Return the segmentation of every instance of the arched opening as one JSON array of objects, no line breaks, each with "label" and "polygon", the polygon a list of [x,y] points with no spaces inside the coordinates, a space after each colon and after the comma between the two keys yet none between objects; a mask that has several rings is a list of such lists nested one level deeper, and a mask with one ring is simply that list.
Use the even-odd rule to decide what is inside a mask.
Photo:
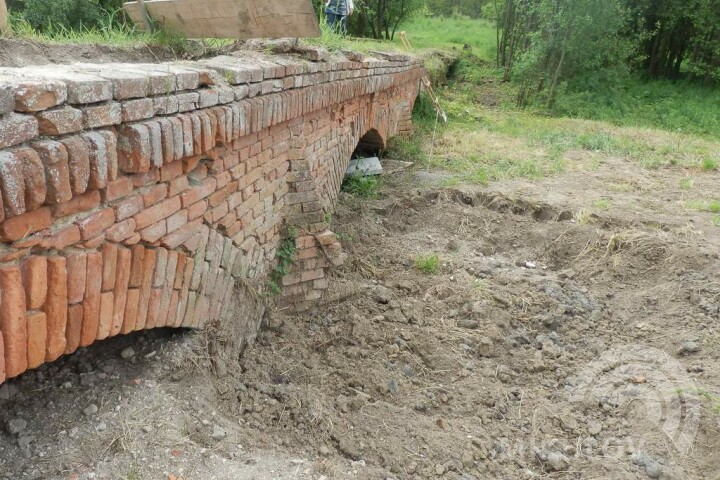
[{"label": "arched opening", "polygon": [[371,129],[362,136],[359,141],[351,157],[352,159],[372,157],[379,157],[381,152],[385,147],[384,141],[379,132],[375,129]]}]

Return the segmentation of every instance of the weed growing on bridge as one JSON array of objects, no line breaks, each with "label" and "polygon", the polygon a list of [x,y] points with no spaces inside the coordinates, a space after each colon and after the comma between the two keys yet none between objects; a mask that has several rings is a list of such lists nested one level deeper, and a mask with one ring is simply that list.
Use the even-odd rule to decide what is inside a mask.
[{"label": "weed growing on bridge", "polygon": [[343,191],[362,198],[377,198],[380,186],[380,181],[377,177],[371,176],[353,175],[346,179],[342,186]]},{"label": "weed growing on bridge", "polygon": [[295,262],[297,251],[296,241],[298,233],[296,227],[289,227],[287,231],[287,235],[280,244],[277,251],[277,265],[270,274],[270,279],[268,283],[268,290],[271,295],[279,295],[282,291],[282,279],[289,274],[292,266]]}]

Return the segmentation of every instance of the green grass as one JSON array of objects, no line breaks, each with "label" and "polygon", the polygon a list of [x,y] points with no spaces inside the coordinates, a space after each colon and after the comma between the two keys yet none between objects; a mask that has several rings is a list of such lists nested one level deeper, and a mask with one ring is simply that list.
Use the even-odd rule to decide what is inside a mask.
[{"label": "green grass", "polygon": [[600,210],[608,210],[610,207],[610,201],[606,199],[599,199],[593,202],[593,207]]},{"label": "green grass", "polygon": [[421,272],[425,274],[434,274],[438,272],[440,268],[440,260],[438,254],[430,254],[426,255],[423,255],[415,259],[414,264],[415,268]]},{"label": "green grass", "polygon": [[619,85],[611,89],[599,84],[594,88],[576,92],[568,91],[562,93],[559,97],[553,113],[557,115],[606,121],[621,126],[645,126],[678,132],[718,138],[720,133],[720,90],[694,84],[661,80],[646,81],[638,77],[630,76],[619,81]]},{"label": "green grass", "polygon": [[694,180],[691,178],[685,178],[681,180],[680,181],[679,185],[681,190],[690,190],[693,188],[694,184]]},{"label": "green grass", "polygon": [[379,195],[380,181],[378,177],[374,176],[368,176],[354,175],[347,178],[342,185],[342,191],[363,198],[375,198]]},{"label": "green grass", "polygon": [[720,214],[720,200],[707,200],[697,199],[695,200],[691,200],[686,203],[687,207],[690,209],[703,212],[708,212],[716,214]]}]

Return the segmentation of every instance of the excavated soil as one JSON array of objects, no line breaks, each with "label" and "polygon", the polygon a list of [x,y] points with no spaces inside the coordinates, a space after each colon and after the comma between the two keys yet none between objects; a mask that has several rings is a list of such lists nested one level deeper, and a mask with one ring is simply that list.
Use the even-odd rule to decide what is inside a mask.
[{"label": "excavated soil", "polygon": [[[326,303],[303,315],[270,312],[256,344],[245,351],[239,363],[215,361],[207,354],[213,335],[162,331],[113,339],[0,386],[0,478],[105,479],[501,479],[720,479],[720,371],[718,231],[708,213],[687,213],[676,194],[679,170],[647,172],[625,162],[622,170],[611,163],[590,174],[569,174],[536,182],[517,180],[487,187],[440,188],[434,181],[443,175],[414,172],[386,179],[377,199],[361,199],[343,194],[333,224],[349,254],[345,266],[336,271]],[[439,269],[425,274],[417,268],[418,258],[437,253]],[[712,190],[718,174],[698,174],[695,193]],[[611,208],[591,214],[578,214],[599,197],[609,199]],[[607,189],[615,176],[638,188]]]}]

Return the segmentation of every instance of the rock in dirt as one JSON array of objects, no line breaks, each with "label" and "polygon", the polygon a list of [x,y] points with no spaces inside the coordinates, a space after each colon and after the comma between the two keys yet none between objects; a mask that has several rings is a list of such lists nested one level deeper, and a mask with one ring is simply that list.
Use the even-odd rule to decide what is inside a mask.
[{"label": "rock in dirt", "polygon": [[6,383],[0,386],[0,401],[6,401],[12,399],[16,395],[18,391],[16,387],[10,384]]},{"label": "rock in dirt", "polygon": [[699,352],[700,351],[700,347],[696,342],[692,341],[688,341],[684,343],[683,344],[678,352],[678,355],[686,355]]},{"label": "rock in dirt", "polygon": [[97,405],[95,404],[90,404],[83,410],[83,414],[86,416],[91,416],[97,414],[97,413],[99,409]]},{"label": "rock in dirt", "polygon": [[12,435],[18,435],[22,432],[27,429],[27,422],[23,419],[19,418],[15,418],[8,421],[6,427],[7,432]]},{"label": "rock in dirt", "polygon": [[123,350],[122,351],[120,355],[122,359],[128,360],[134,357],[135,355],[135,351],[132,347],[128,347]]},{"label": "rock in dirt", "polygon": [[549,469],[553,471],[561,471],[566,469],[569,467],[570,463],[569,459],[563,454],[559,452],[548,452],[546,463]]},{"label": "rock in dirt", "polygon": [[469,329],[473,330],[479,328],[479,322],[475,320],[467,319],[460,319],[462,320],[458,320],[457,325],[459,328]]},{"label": "rock in dirt", "polygon": [[471,468],[473,467],[475,462],[473,454],[467,451],[462,454],[461,461],[462,463],[465,468]]},{"label": "rock in dirt", "polygon": [[645,469],[645,473],[651,478],[660,478],[662,471],[662,466],[654,459],[646,454],[640,453],[636,453],[631,456],[631,461],[637,466]]},{"label": "rock in dirt", "polygon": [[227,437],[227,431],[223,428],[217,425],[213,425],[213,430],[211,434],[211,438],[218,441],[223,439]]}]

